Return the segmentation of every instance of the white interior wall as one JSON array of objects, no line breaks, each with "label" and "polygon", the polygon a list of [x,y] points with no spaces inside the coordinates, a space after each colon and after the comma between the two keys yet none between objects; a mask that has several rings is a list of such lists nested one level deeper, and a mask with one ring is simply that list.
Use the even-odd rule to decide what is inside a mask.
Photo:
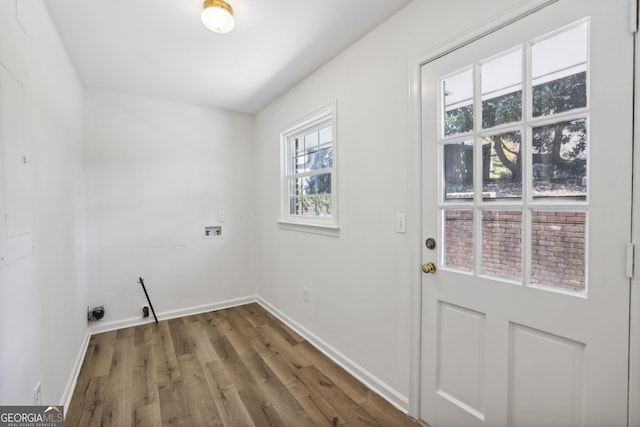
[{"label": "white interior wall", "polygon": [[[106,317],[94,326],[101,328],[129,324],[141,319],[142,307],[148,305],[138,281],[139,276],[144,279],[155,311],[160,315],[180,314],[198,307],[205,311],[222,302],[255,295],[255,288],[249,281],[248,247],[251,236],[251,194],[252,158],[250,148],[252,136],[252,117],[223,111],[102,90],[87,89],[85,97],[86,137],[85,144],[86,156],[89,294],[91,305],[105,305]],[[203,239],[203,226],[222,225],[222,238]],[[219,222],[218,211],[224,211],[225,222]]]},{"label": "white interior wall", "polygon": [[[26,136],[30,154],[32,186],[22,189],[34,206],[31,231],[35,250],[27,256],[0,268],[0,405],[17,404],[33,404],[35,383],[42,383],[42,402],[62,404],[87,334],[86,315],[87,292],[86,281],[83,152],[83,96],[80,82],[42,2],[34,0],[28,2],[0,1],[0,64],[22,82],[24,89],[28,128]],[[9,100],[10,105],[19,100]]]},{"label": "white interior wall", "polygon": [[[407,217],[407,234],[395,233],[395,213],[413,211],[411,158],[409,69],[410,59],[505,9],[523,2],[514,0],[456,1],[417,0],[254,117],[95,89],[85,91],[85,174],[83,170],[83,90],[41,2],[1,2],[0,27],[16,13],[4,9],[20,4],[27,29],[28,102],[34,136],[36,184],[35,254],[0,270],[0,342],[14,344],[0,346],[0,404],[31,403],[33,385],[42,380],[44,402],[60,401],[86,333],[86,305],[105,304],[108,311],[102,326],[137,322],[145,299],[136,279],[145,278],[157,312],[168,314],[252,296],[257,292],[266,304],[327,344],[400,406],[406,406],[410,383],[410,278],[417,267],[411,262],[413,235],[420,232],[418,218]],[[340,191],[340,237],[334,238],[279,229],[279,132],[285,125],[337,99]],[[203,225],[223,225],[223,238],[206,240],[200,237]],[[0,43],[0,58],[21,48],[21,43],[9,48]],[[310,287],[311,302],[303,303],[302,286]],[[87,210],[87,260],[85,256],[85,205]],[[219,210],[225,211],[225,223],[218,224]],[[86,206],[82,192],[86,181]]]},{"label": "white interior wall", "polygon": [[[430,48],[522,2],[513,0],[457,1],[415,1],[258,114],[255,120],[255,158],[263,160],[255,163],[255,225],[256,267],[254,272],[260,298],[282,315],[329,346],[338,358],[344,359],[359,376],[366,380],[398,405],[407,408],[410,391],[410,321],[411,275],[421,266],[412,264],[413,236],[420,231],[419,218],[407,216],[407,234],[395,233],[395,213],[416,211],[411,189],[418,179],[411,159],[418,151],[412,145],[409,77],[411,61]],[[337,238],[278,229],[276,222],[279,216],[279,131],[288,124],[335,99],[338,111],[337,126],[340,234]],[[304,303],[303,286],[310,288],[311,302]]]}]

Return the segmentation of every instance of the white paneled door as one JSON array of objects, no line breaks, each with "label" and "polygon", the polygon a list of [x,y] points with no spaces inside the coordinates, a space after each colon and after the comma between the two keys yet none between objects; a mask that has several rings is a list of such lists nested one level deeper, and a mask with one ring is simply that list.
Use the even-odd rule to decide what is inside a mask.
[{"label": "white paneled door", "polygon": [[560,0],[422,66],[422,222],[423,244],[421,372],[420,417],[434,427],[447,426],[623,426],[627,424],[629,309],[628,245],[631,229],[633,46],[628,0]]}]

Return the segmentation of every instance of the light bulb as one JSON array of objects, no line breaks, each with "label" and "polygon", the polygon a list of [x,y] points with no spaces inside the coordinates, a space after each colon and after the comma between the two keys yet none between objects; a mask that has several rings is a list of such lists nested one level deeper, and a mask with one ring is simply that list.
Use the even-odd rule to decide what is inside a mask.
[{"label": "light bulb", "polygon": [[202,12],[201,17],[203,24],[211,31],[222,34],[232,31],[235,25],[235,21],[231,13],[222,7],[215,5],[204,8]]}]

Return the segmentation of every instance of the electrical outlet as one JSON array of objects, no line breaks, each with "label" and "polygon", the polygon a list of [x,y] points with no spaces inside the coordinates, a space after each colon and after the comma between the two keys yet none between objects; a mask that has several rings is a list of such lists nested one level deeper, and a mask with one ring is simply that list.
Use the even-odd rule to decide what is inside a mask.
[{"label": "electrical outlet", "polygon": [[310,291],[308,287],[303,287],[303,298],[306,303],[309,303],[310,301]]},{"label": "electrical outlet", "polygon": [[38,382],[34,389],[34,405],[37,406],[41,406],[42,404],[42,395],[41,384],[42,383]]}]

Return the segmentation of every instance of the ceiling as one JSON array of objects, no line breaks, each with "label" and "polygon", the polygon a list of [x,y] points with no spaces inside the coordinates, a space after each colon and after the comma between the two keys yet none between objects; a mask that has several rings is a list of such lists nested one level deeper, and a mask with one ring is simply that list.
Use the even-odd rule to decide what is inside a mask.
[{"label": "ceiling", "polygon": [[231,33],[222,35],[210,32],[201,23],[202,0],[44,0],[83,84],[88,86],[247,113],[255,113],[356,41],[412,0],[227,0],[233,8],[237,26]]}]

